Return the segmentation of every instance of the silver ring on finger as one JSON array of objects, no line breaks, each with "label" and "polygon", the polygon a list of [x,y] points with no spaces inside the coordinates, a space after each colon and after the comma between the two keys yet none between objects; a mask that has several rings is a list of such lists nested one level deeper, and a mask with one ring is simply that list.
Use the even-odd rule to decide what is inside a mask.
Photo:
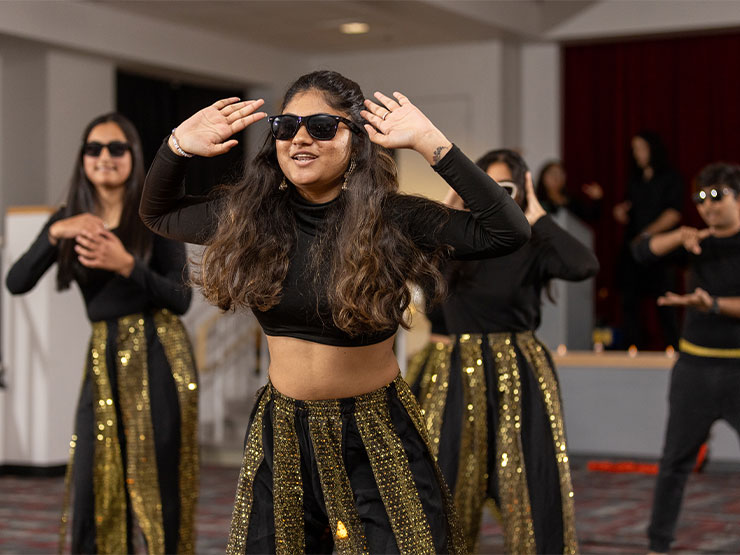
[{"label": "silver ring on finger", "polygon": [[391,113],[390,111],[386,111],[386,113],[382,116],[382,120],[385,121],[386,117]]}]

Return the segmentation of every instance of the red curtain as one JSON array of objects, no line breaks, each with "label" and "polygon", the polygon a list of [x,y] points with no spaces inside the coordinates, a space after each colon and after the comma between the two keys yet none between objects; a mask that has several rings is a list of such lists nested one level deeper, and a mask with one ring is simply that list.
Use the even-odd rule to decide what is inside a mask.
[{"label": "red curtain", "polygon": [[598,181],[605,190],[602,216],[595,226],[596,248],[602,269],[597,279],[597,318],[615,325],[620,319],[619,301],[614,279],[616,259],[622,239],[622,228],[612,219],[612,206],[624,199],[626,184],[629,177],[630,138],[642,129],[654,130],[664,138],[671,163],[681,172],[686,184],[684,222],[698,226],[700,220],[690,200],[692,179],[703,166],[714,161],[740,161],[740,33],[723,35],[570,45],[563,47],[563,158],[572,194],[577,194],[583,182]]}]

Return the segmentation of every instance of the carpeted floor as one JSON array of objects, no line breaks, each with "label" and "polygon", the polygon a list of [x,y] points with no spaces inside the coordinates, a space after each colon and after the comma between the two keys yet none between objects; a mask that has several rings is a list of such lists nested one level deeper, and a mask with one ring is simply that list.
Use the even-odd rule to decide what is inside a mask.
[{"label": "carpeted floor", "polygon": [[[573,474],[576,502],[578,534],[582,553],[645,554],[646,550],[645,530],[649,514],[654,476],[596,473],[587,471],[582,463],[574,462]],[[673,553],[740,553],[740,472],[715,469],[710,465],[705,473],[691,476]],[[63,489],[63,478],[24,478],[0,476],[0,553],[54,553],[57,547],[59,510]],[[224,553],[238,470],[230,467],[205,466],[202,473],[197,522],[197,554]],[[486,510],[481,534],[480,553],[502,553],[503,547],[498,526]]]}]

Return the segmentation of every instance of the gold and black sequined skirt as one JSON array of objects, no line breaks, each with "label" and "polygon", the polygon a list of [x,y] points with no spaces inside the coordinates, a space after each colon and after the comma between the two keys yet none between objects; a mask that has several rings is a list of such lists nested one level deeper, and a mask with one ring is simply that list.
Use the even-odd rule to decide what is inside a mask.
[{"label": "gold and black sequined skirt", "polygon": [[189,339],[180,319],[166,309],[152,313],[127,315],[116,320],[94,322],[82,387],[75,420],[75,432],[70,443],[70,458],[60,540],[60,552],[64,550],[71,495],[73,514],[71,521],[72,552],[129,553],[133,551],[133,528],[135,523],[143,533],[149,553],[195,553],[194,520],[198,488],[199,455],[197,437],[198,380]]},{"label": "gold and black sequined skirt", "polygon": [[244,458],[238,486],[227,553],[278,553],[291,554],[309,552],[336,553],[462,553],[465,545],[457,524],[451,499],[429,449],[428,438],[416,401],[403,380],[399,377],[388,385],[370,393],[350,398],[318,401],[300,401],[282,395],[269,383],[260,391],[247,433]]},{"label": "gold and black sequined skirt", "polygon": [[434,453],[445,478],[451,489],[469,551],[475,551],[484,503],[492,500],[503,527],[507,553],[577,553],[573,494],[558,380],[548,350],[531,332],[514,333],[464,334],[457,336],[451,344],[432,343],[412,359],[407,376],[412,390],[419,401]]}]

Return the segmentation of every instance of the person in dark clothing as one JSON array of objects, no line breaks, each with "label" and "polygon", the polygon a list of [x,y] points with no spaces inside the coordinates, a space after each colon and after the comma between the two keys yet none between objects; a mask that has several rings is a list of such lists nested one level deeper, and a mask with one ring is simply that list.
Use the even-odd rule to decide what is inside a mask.
[{"label": "person in dark clothing", "polygon": [[740,170],[738,166],[720,163],[706,166],[697,177],[697,191],[693,197],[698,211],[707,227],[699,230],[687,227],[645,238],[635,246],[635,258],[646,264],[655,263],[662,258],[671,257],[684,260],[689,263],[688,294],[680,295],[670,292],[658,299],[658,303],[665,306],[681,306],[687,308],[679,345],[680,355],[672,371],[669,394],[669,413],[659,472],[656,483],[651,521],[648,531],[651,551],[658,553],[667,553],[674,536],[685,484],[694,465],[701,446],[707,439],[712,424],[719,419],[725,420],[740,434],[740,297]]},{"label": "person in dark clothing", "polygon": [[[59,289],[68,288],[73,280],[79,285],[93,329],[75,421],[66,483],[73,488],[72,551],[76,553],[133,553],[133,518],[142,529],[149,553],[194,553],[194,517],[198,478],[197,407],[197,377],[188,337],[177,315],[186,312],[191,300],[191,290],[184,282],[186,256],[183,244],[156,236],[144,227],[137,214],[144,178],[143,158],[138,134],[129,120],[118,114],[107,114],[94,119],[85,129],[66,205],[53,214],[29,249],[9,270],[5,283],[12,294],[28,293],[55,262],[58,268],[57,279]],[[63,512],[60,550],[64,548],[70,493],[68,488]]]},{"label": "person in dark clothing", "polygon": [[560,160],[550,160],[544,164],[539,173],[536,183],[535,190],[538,200],[543,208],[548,214],[555,215],[562,209],[566,209],[585,222],[593,222],[599,217],[603,190],[599,184],[594,182],[585,184],[581,187],[581,192],[586,198],[570,195],[566,188],[566,172]]},{"label": "person in dark clothing", "polygon": [[[269,118],[270,133],[240,184],[214,200],[186,196],[182,181],[188,155],[214,156],[237,144],[228,137],[265,117],[261,100],[240,102],[236,97],[219,101],[180,124],[159,151],[147,177],[140,213],[150,229],[175,239],[206,244],[198,277],[206,296],[221,307],[251,307],[267,336],[270,353],[269,383],[260,391],[249,425],[227,552],[331,553],[460,552],[465,550],[449,494],[431,452],[420,411],[400,373],[391,345],[411,298],[409,281],[441,296],[445,286],[436,264],[445,256],[473,259],[514,251],[530,237],[522,214],[503,189],[462,154],[403,94],[375,94],[376,102],[365,99],[359,85],[334,71],[316,71],[300,77],[288,88],[279,114]],[[468,203],[471,212],[455,211],[421,197],[399,194],[395,163],[384,148],[407,148],[417,151]]]},{"label": "person in dark clothing", "polygon": [[[622,293],[624,343],[627,347],[633,345],[643,349],[651,344],[649,330],[644,324],[646,320],[644,310],[645,301],[653,301],[668,290],[676,287],[673,272],[669,267],[648,270],[634,260],[630,245],[646,236],[667,231],[676,227],[680,221],[683,202],[683,182],[680,174],[669,165],[664,146],[659,136],[653,132],[645,131],[632,137],[632,168],[625,201],[615,206],[613,211],[615,220],[624,226],[623,246],[619,257],[617,283]],[[664,345],[677,347],[678,333],[678,323],[675,308],[661,305],[657,309]]]},{"label": "person in dark clothing", "polygon": [[[518,251],[495,259],[458,263],[450,273],[450,295],[442,304],[446,326],[455,341],[437,350],[436,355],[427,363],[414,384],[443,474],[452,488],[470,552],[476,548],[483,504],[492,498],[501,517],[507,553],[574,553],[578,550],[571,482],[558,381],[549,352],[533,333],[540,323],[542,293],[552,278],[579,281],[595,275],[599,266],[594,253],[558,226],[545,212],[537,199],[525,161],[512,150],[495,150],[482,157],[477,164],[512,193],[532,227],[532,240]],[[447,199],[452,206],[461,207],[462,201],[452,193]]]}]

